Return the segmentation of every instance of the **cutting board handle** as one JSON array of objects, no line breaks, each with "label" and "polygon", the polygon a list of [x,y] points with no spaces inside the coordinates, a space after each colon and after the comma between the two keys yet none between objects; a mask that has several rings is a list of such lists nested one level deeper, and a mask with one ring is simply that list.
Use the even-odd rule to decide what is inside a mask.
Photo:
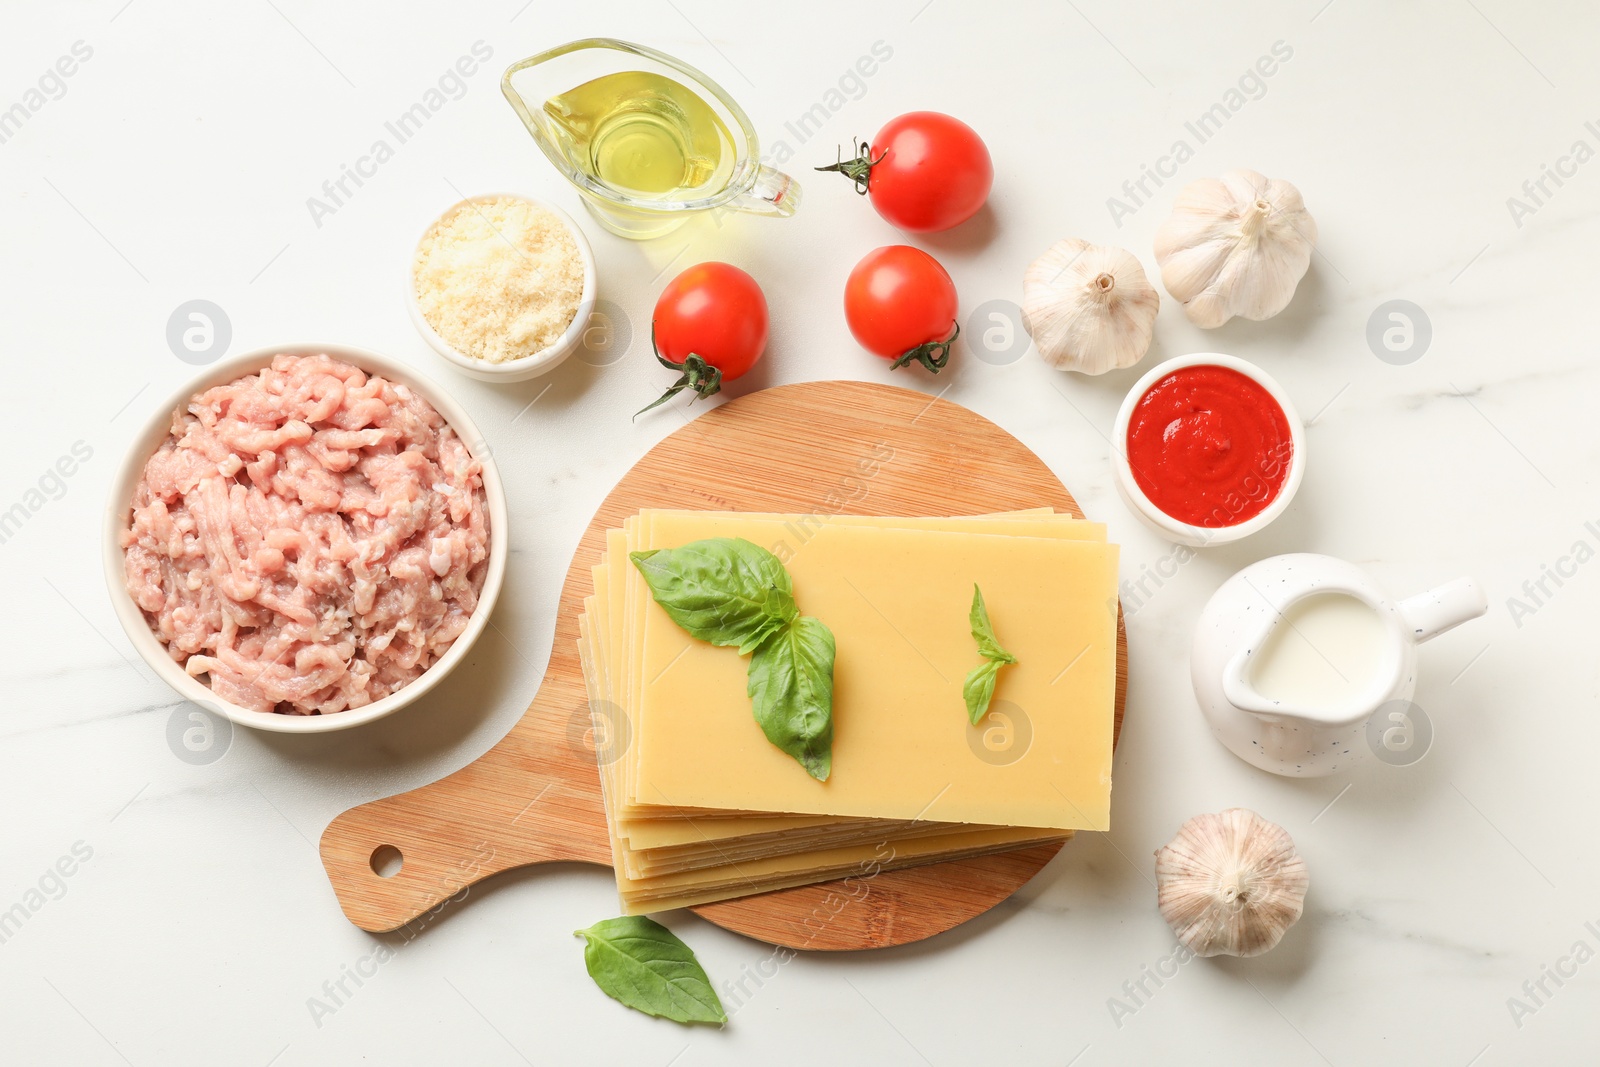
[{"label": "cutting board handle", "polygon": [[522,745],[505,741],[478,760],[440,781],[347,810],[332,821],[323,834],[318,849],[343,912],[355,925],[370,932],[389,932],[462,899],[470,886],[500,871],[542,862],[575,861],[610,866],[612,860],[603,815],[590,791],[574,790],[561,773],[549,774],[551,753],[527,753]]}]

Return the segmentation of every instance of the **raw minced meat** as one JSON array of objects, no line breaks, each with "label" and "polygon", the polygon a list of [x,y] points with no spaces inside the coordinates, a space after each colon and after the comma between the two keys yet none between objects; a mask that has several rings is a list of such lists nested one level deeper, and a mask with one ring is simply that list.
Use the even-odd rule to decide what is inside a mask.
[{"label": "raw minced meat", "polygon": [[462,633],[479,600],[488,568],[490,530],[480,464],[432,406],[408,388],[325,355],[278,355],[267,369],[198,394],[173,416],[170,434],[147,463],[132,500],[132,521],[122,536],[127,588],[172,658],[231,704],[265,712],[324,714],[360,707],[397,691],[423,673]]}]

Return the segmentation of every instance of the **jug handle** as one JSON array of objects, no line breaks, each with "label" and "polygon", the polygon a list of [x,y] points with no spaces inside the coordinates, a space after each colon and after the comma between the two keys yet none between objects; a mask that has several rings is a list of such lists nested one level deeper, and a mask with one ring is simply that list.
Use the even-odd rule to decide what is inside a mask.
[{"label": "jug handle", "polygon": [[767,216],[788,217],[795,214],[801,199],[801,188],[798,182],[788,175],[764,165],[758,165],[754,181],[748,189],[732,202],[731,206],[740,211]]},{"label": "jug handle", "polygon": [[1430,590],[1405,599],[1398,604],[1399,612],[1414,640],[1418,643],[1424,642],[1470,620],[1484,615],[1488,606],[1485,592],[1475,580],[1469,577],[1462,577]]}]

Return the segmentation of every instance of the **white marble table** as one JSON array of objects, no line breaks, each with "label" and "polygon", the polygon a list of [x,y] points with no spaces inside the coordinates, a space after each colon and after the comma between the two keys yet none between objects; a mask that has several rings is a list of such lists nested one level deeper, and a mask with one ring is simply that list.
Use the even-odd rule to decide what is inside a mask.
[{"label": "white marble table", "polygon": [[[591,13],[511,0],[443,6],[98,0],[9,11],[0,37],[6,437],[0,508],[27,512],[2,543],[0,847],[0,1062],[21,1064],[666,1063],[1493,1064],[1594,1061],[1600,866],[1591,842],[1596,801],[1600,501],[1595,494],[1594,246],[1600,232],[1595,14],[1582,6],[1454,0],[1399,6],[1358,0],[1180,5],[922,3],[850,4],[622,3]],[[968,228],[922,241],[956,277],[966,315],[988,300],[1016,300],[1027,261],[1063,235],[1127,245],[1152,269],[1151,236],[1181,182],[1244,165],[1297,182],[1322,229],[1320,253],[1291,307],[1275,321],[1200,332],[1166,299],[1146,364],[1093,381],[1057,374],[1035,357],[988,363],[962,345],[945,377],[893,376],[990,416],[1034,448],[1124,547],[1124,577],[1170,574],[1128,601],[1132,675],[1111,834],[1083,836],[995,912],[928,943],[867,955],[799,958],[729,998],[730,1027],[692,1031],[624,1011],[589,984],[572,931],[616,911],[608,872],[574,866],[498,877],[413,938],[366,936],[339,913],[313,846],[326,822],[349,806],[434,779],[481,754],[513,724],[539,683],[566,563],[595,505],[633,460],[704,405],[628,419],[663,383],[642,332],[664,273],[718,257],[751,269],[770,295],[774,338],[760,370],[728,393],[814,378],[889,379],[849,338],[839,309],[843,277],[860,253],[898,238],[841,180],[803,173],[806,202],[794,221],[738,218],[639,246],[590,228],[606,298],[632,318],[633,342],[615,362],[575,360],[546,380],[497,389],[453,375],[415,336],[400,301],[403,258],[423,221],[462,194],[520,188],[576,209],[493,84],[506,63],[560,41],[596,33],[648,42],[697,64],[729,87],[798,174],[901,111],[926,107],[960,114],[987,138],[999,173],[989,213]],[[136,661],[110,610],[99,566],[98,523],[112,472],[140,420],[194,372],[167,347],[168,315],[194,298],[225,310],[235,352],[279,341],[338,340],[391,352],[446,385],[477,417],[506,473],[514,523],[509,581],[491,632],[447,684],[413,710],[356,732],[295,739],[238,731],[213,763],[183,762],[167,739],[176,698]],[[1289,550],[1325,551],[1358,562],[1399,595],[1466,573],[1488,586],[1490,615],[1423,648],[1419,702],[1436,730],[1431,752],[1414,766],[1365,765],[1333,779],[1290,782],[1252,770],[1213,742],[1197,713],[1185,666],[1195,614],[1224,577],[1254,559]],[[1180,565],[1115,499],[1105,440],[1121,395],[1145,366],[1196,349],[1231,351],[1278,376],[1310,422],[1310,473],[1291,511],[1266,533]],[[1174,941],[1155,910],[1150,855],[1188,816],[1240,804],[1287,826],[1313,872],[1307,915],[1276,952],[1254,961],[1192,961],[1152,982]],[[667,916],[726,990],[769,956],[763,946],[679,913]],[[1400,298],[1426,311],[1432,343],[1404,366],[1377,359],[1365,337],[1374,310]],[[378,165],[361,158],[479,40],[493,58],[444,92],[426,124]],[[1164,186],[1126,192],[1180,140],[1193,152]],[[369,173],[328,211],[307,207],[348,166]],[[1260,83],[1239,79],[1277,44],[1293,53]],[[1187,124],[1220,102],[1229,116],[1202,143]],[[879,41],[890,54],[867,79],[840,81]]]}]

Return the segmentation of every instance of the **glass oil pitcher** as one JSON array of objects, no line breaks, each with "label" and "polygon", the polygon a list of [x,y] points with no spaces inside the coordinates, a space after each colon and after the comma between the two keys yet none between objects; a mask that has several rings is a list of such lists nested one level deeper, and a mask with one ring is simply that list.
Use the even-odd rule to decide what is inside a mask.
[{"label": "glass oil pitcher", "polygon": [[746,115],[722,88],[691,66],[647,47],[603,37],[570,42],[513,64],[502,77],[501,89],[551,163],[578,189],[586,206],[605,229],[634,240],[664,235],[700,211],[723,210],[786,217],[795,213],[801,189],[792,178],[759,163],[757,138]]}]

